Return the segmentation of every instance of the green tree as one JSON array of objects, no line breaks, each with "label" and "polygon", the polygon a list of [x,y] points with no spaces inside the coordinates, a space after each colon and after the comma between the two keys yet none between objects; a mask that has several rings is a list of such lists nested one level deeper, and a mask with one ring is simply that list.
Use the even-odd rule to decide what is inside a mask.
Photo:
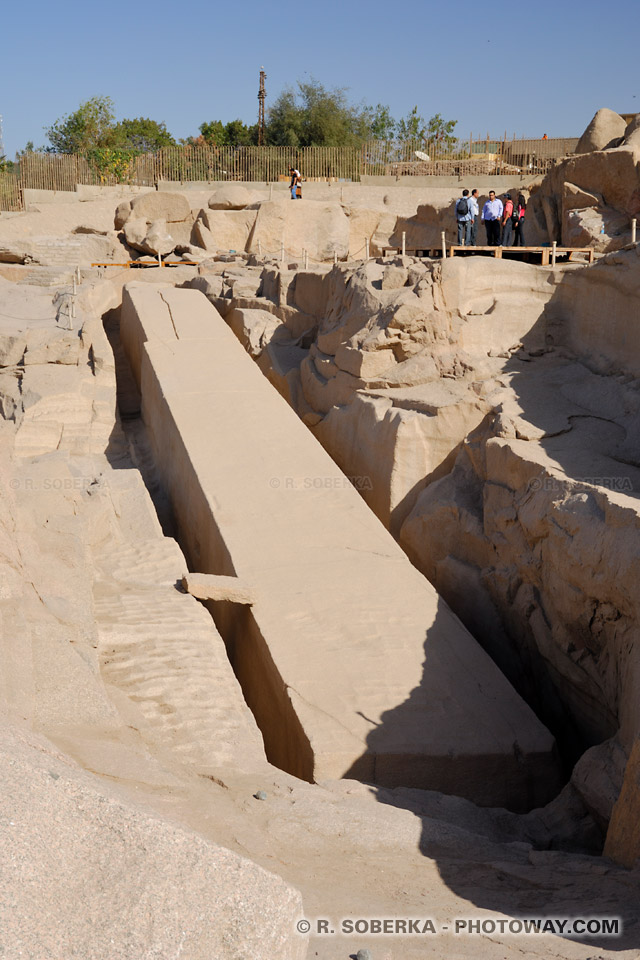
[{"label": "green tree", "polygon": [[327,89],[313,78],[307,82],[299,82],[297,92],[290,87],[285,88],[269,109],[266,130],[267,143],[286,146],[358,146],[366,138],[369,127],[367,108],[350,105],[344,88]]},{"label": "green tree", "polygon": [[227,135],[224,124],[220,120],[215,121],[205,122],[199,126],[200,137],[194,138],[189,138],[191,143],[203,142],[209,145],[223,146],[227,144]]},{"label": "green tree", "polygon": [[296,147],[302,145],[303,133],[302,129],[303,121],[303,110],[296,100],[296,94],[292,87],[286,87],[269,108],[265,132],[267,144]]},{"label": "green tree", "polygon": [[116,124],[111,131],[109,142],[111,146],[145,153],[154,152],[165,146],[175,145],[175,141],[172,135],[168,131],[164,122],[159,123],[148,118],[141,117],[133,119],[125,119]]},{"label": "green tree", "polygon": [[364,111],[367,119],[368,129],[368,138],[378,140],[391,140],[395,138],[397,124],[395,120],[391,115],[388,105],[377,104],[376,108],[370,107],[366,107]]},{"label": "green tree", "polygon": [[424,118],[418,114],[418,108],[416,104],[406,117],[398,121],[396,133],[397,139],[402,140],[422,140],[426,139],[427,129]]},{"label": "green tree", "polygon": [[85,153],[91,149],[107,147],[111,144],[115,122],[112,99],[108,97],[95,96],[80,105],[74,113],[57,120],[46,132],[55,153]]},{"label": "green tree", "polygon": [[224,124],[220,120],[203,123],[199,126],[200,138],[189,138],[188,142],[193,144],[204,143],[217,146],[243,146],[257,144],[257,125],[249,126],[245,125],[239,118]]},{"label": "green tree", "polygon": [[427,125],[426,138],[430,143],[434,143],[440,152],[450,152],[456,149],[458,145],[458,139],[455,135],[454,131],[457,121],[445,121],[439,112],[429,120]]}]

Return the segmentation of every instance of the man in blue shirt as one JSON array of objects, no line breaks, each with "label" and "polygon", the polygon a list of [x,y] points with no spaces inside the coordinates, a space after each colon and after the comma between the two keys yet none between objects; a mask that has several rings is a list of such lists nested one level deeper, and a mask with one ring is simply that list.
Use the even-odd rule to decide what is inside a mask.
[{"label": "man in blue shirt", "polygon": [[471,239],[471,227],[472,215],[469,203],[469,189],[464,189],[462,195],[462,197],[458,199],[455,206],[458,231],[458,235],[457,244],[462,245],[464,236],[464,244],[469,246]]},{"label": "man in blue shirt", "polygon": [[476,246],[477,240],[477,235],[479,223],[478,189],[474,188],[471,193],[468,199],[469,207],[472,216],[471,225],[471,236],[470,245]]},{"label": "man in blue shirt", "polygon": [[503,212],[503,205],[501,200],[496,198],[495,191],[491,190],[489,193],[489,199],[485,203],[483,209],[482,218],[485,223],[487,238],[487,245],[494,246],[500,245],[501,234],[500,231],[500,222]]}]

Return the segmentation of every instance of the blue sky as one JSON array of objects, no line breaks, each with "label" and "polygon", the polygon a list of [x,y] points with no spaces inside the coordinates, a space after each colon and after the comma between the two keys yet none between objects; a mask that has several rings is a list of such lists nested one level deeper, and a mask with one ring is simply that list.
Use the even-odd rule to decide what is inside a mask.
[{"label": "blue sky", "polygon": [[457,132],[498,135],[506,131],[526,136],[579,136],[597,108],[605,105],[621,112],[640,111],[639,55],[640,5],[634,0],[604,3],[593,0],[545,0],[519,5],[501,0],[482,5],[468,0],[383,2],[379,0],[330,0],[276,4],[251,0],[235,4],[213,0],[155,0],[151,3],[110,4],[75,0],[32,0],[31,4],[3,3],[0,102],[6,155],[10,157],[30,139],[38,146],[46,142],[45,128],[93,95],[108,95],[114,100],[117,118],[145,116],[164,122],[176,138],[196,134],[202,121],[241,119],[250,124],[257,119],[258,73],[262,64],[267,72],[267,104],[287,85],[312,76],[329,87],[347,87],[353,102],[388,103],[394,116],[405,116],[415,103],[426,119],[437,112],[458,121]]}]

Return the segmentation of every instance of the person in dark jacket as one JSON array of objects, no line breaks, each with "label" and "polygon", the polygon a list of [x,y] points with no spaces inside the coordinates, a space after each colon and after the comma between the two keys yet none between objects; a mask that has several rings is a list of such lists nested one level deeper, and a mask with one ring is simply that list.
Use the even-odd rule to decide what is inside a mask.
[{"label": "person in dark jacket", "polygon": [[514,246],[526,246],[524,230],[524,226],[526,207],[524,195],[520,192],[517,202],[514,207],[513,219],[514,225]]}]

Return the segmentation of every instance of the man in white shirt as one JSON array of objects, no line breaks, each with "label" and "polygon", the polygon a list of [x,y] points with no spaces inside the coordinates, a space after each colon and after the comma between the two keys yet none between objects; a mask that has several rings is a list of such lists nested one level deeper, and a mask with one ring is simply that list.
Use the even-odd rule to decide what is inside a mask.
[{"label": "man in white shirt", "polygon": [[503,205],[501,200],[496,197],[495,191],[490,190],[488,201],[484,203],[482,218],[484,220],[487,236],[487,245],[496,246],[500,246],[500,222],[503,212]]},{"label": "man in white shirt", "polygon": [[471,192],[469,199],[468,198],[469,208],[472,216],[471,225],[471,234],[470,245],[475,246],[477,245],[477,236],[479,221],[478,189],[474,188]]},{"label": "man in white shirt", "polygon": [[301,176],[300,171],[290,166],[291,183],[290,181],[291,199],[296,199],[301,197],[301,191],[298,193],[298,187],[301,183]]}]

